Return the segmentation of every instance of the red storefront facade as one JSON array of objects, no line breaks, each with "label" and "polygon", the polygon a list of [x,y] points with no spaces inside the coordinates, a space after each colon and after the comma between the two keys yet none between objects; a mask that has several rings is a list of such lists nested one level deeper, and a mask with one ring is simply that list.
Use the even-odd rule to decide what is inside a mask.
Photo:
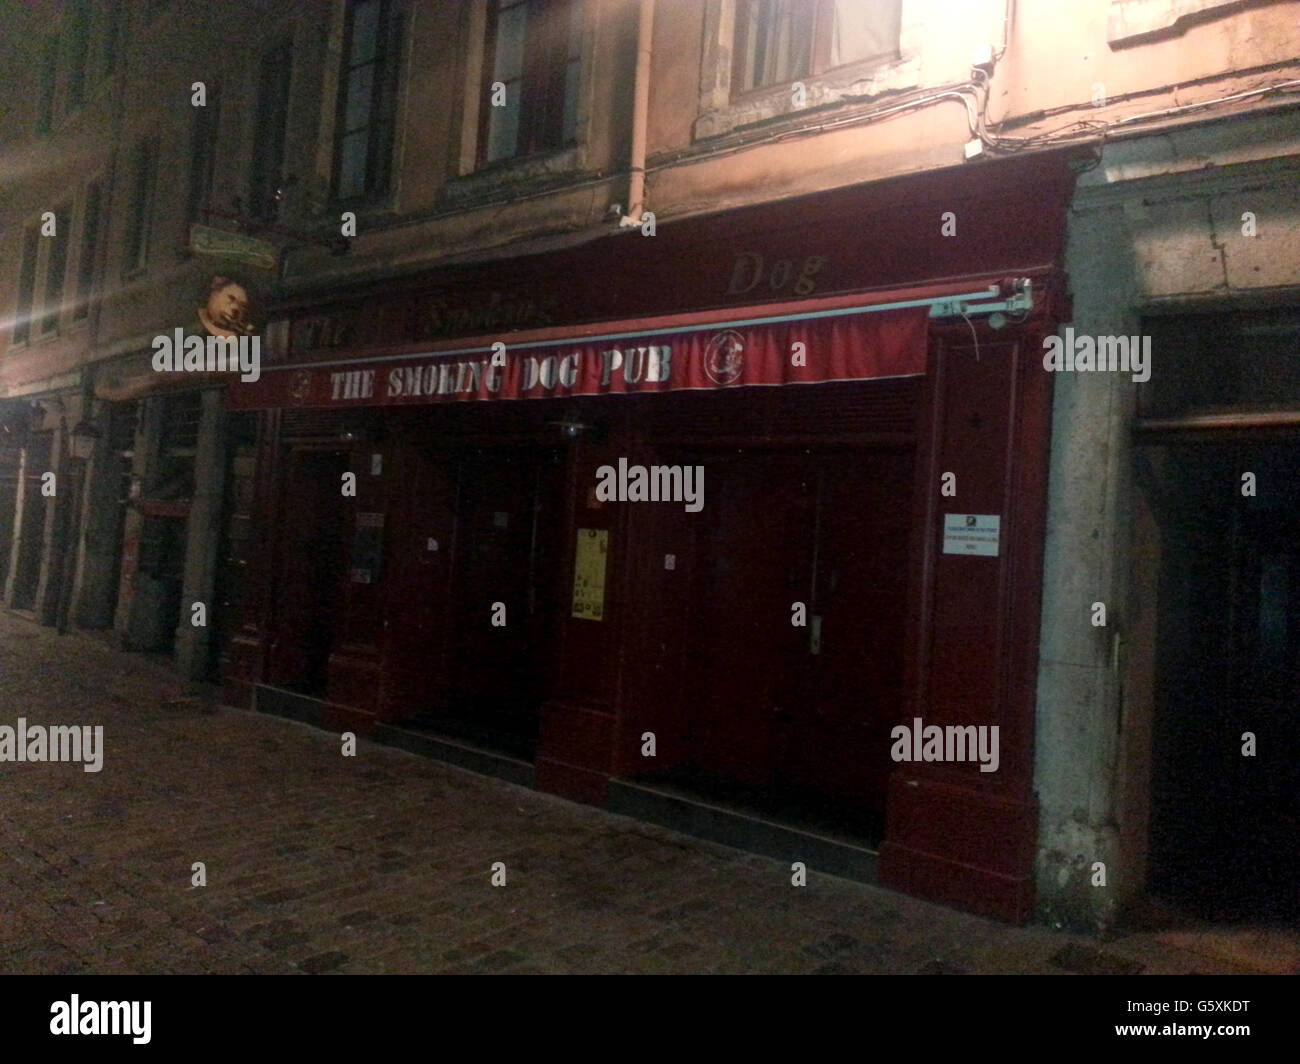
[{"label": "red storefront facade", "polygon": [[[1060,260],[1073,174],[1064,157],[1041,155],[849,188],[607,236],[566,250],[286,298],[272,311],[274,350],[258,382],[230,385],[228,406],[262,412],[255,478],[249,485],[248,588],[224,667],[231,698],[242,705],[288,690],[318,707],[322,725],[367,732],[410,719],[492,741],[532,764],[538,789],[601,805],[620,781],[688,777],[834,808],[840,824],[878,855],[881,883],[1013,922],[1032,914],[1037,820],[1033,791],[1035,687],[1051,395],[1040,342],[1065,318]],[[972,763],[894,762],[890,730],[918,717],[928,725],[997,726],[1001,741],[996,772]],[[630,468],[700,471],[700,498],[651,501],[597,491],[613,469],[626,489]],[[996,551],[974,556],[944,552],[944,514],[997,515]],[[996,323],[954,306],[1008,300],[1028,282],[1033,305]]]}]

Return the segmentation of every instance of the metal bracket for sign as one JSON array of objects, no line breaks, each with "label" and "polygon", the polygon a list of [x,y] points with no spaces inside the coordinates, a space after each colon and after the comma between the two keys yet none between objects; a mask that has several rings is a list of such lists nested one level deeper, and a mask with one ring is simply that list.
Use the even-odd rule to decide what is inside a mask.
[{"label": "metal bracket for sign", "polygon": [[[1010,298],[988,302],[972,302],[966,297],[937,300],[931,303],[929,316],[933,318],[956,317],[967,317],[977,314],[990,314],[996,312],[1011,312],[1016,313],[1031,310],[1033,306],[1031,279],[1021,278],[1014,282],[1014,293]],[[988,296],[1000,295],[1000,289],[995,285],[989,287]]]}]

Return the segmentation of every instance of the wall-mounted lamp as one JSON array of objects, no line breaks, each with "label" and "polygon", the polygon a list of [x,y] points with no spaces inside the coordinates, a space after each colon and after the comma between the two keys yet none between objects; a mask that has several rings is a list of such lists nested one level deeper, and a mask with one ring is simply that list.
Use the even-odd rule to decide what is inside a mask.
[{"label": "wall-mounted lamp", "polygon": [[84,461],[89,460],[95,449],[96,441],[102,438],[102,433],[94,423],[83,417],[71,430],[69,434],[69,447],[72,458]]},{"label": "wall-mounted lamp", "polygon": [[558,420],[547,422],[547,426],[552,437],[556,434],[566,443],[574,443],[583,439],[589,443],[600,442],[604,439],[605,433],[603,424],[589,422],[572,415],[567,415]]}]

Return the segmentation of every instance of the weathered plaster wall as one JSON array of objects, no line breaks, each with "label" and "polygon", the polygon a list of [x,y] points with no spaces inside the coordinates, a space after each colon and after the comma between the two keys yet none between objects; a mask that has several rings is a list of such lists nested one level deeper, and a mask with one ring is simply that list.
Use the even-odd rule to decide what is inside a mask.
[{"label": "weathered plaster wall", "polygon": [[[1060,373],[1056,379],[1039,687],[1036,783],[1041,805],[1038,883],[1041,913],[1048,919],[1074,925],[1105,926],[1142,887],[1145,869],[1151,694],[1149,673],[1138,667],[1150,653],[1152,601],[1132,580],[1130,545],[1136,521],[1129,435],[1136,389],[1128,374]],[[1300,150],[1300,116],[1280,121],[1245,120],[1109,147],[1100,167],[1082,178],[1070,221],[1067,262],[1073,289],[1075,334],[1135,335],[1143,307],[1175,300],[1229,302],[1289,289],[1300,302],[1300,174],[1293,162]],[[1089,608],[1097,601],[1107,603],[1107,627],[1092,627]],[[1152,351],[1152,377],[1166,370],[1173,352]],[[1090,886],[1093,861],[1106,863],[1107,887]],[[1242,214],[1255,213],[1257,237],[1242,235]]]}]

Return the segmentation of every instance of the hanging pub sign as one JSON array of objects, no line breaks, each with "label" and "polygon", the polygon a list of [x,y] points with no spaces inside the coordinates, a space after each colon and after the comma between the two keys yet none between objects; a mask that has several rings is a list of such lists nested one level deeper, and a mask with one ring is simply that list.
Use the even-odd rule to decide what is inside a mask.
[{"label": "hanging pub sign", "polygon": [[234,409],[289,406],[323,407],[425,404],[437,402],[589,396],[862,380],[925,373],[928,317],[923,307],[735,326],[713,326],[678,332],[514,346],[499,342],[481,348],[355,364],[269,368],[260,381],[231,384],[227,402]]},{"label": "hanging pub sign", "polygon": [[189,250],[196,254],[271,271],[276,266],[278,254],[276,246],[265,240],[196,223],[190,226]]},{"label": "hanging pub sign", "polygon": [[223,275],[215,275],[208,279],[205,304],[197,309],[197,317],[205,333],[213,337],[226,338],[249,336],[257,331],[251,319],[250,306],[250,293],[247,286],[235,278]]},{"label": "hanging pub sign", "polygon": [[261,379],[261,338],[257,333],[255,308],[260,302],[255,286],[230,272],[205,275],[198,292],[194,314],[187,322],[154,335],[147,348],[97,368],[93,390],[97,398],[112,402],[126,402],[158,393],[224,385],[233,379],[248,385]]}]

